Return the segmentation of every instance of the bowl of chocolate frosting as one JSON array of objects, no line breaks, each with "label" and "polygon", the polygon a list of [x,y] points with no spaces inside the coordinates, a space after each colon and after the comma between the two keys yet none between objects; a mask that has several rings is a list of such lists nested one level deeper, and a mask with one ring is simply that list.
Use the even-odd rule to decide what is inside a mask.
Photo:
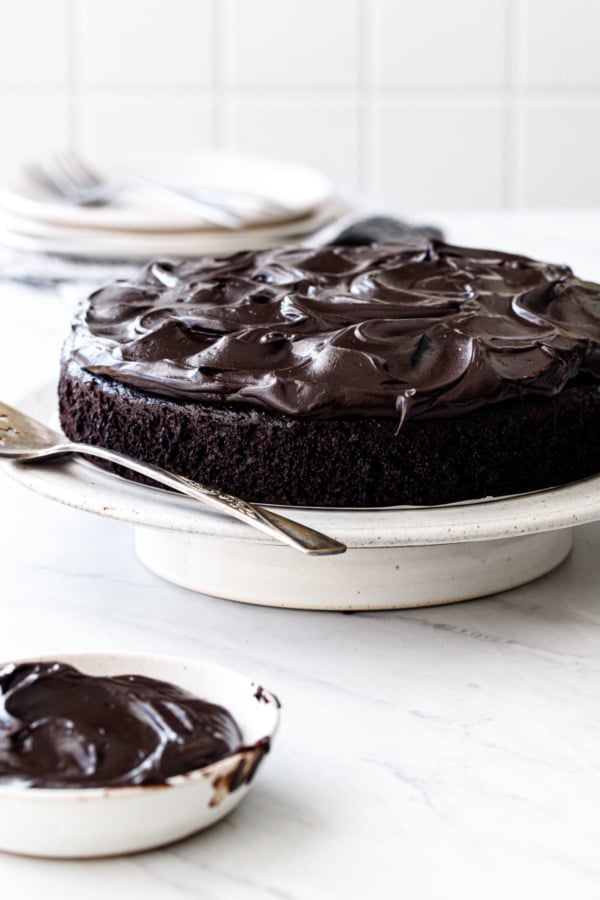
[{"label": "bowl of chocolate frosting", "polygon": [[247,793],[278,729],[280,703],[272,693],[239,673],[204,662],[157,655],[79,653],[0,664],[0,801],[4,813],[0,819],[0,850],[51,857],[94,857],[139,851],[177,840],[215,823],[233,809]]}]

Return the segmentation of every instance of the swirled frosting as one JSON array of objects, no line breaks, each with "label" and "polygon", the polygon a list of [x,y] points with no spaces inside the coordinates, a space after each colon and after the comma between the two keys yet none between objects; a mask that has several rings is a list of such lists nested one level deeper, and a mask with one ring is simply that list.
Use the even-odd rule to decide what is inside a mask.
[{"label": "swirled frosting", "polygon": [[279,248],[183,263],[156,261],[148,264],[137,279],[104,287],[92,294],[75,326],[70,354],[87,370],[168,398],[242,405],[298,416],[376,415],[404,419],[457,415],[485,404],[527,394],[553,395],[581,373],[600,380],[600,287],[575,278],[568,266],[547,264],[507,253],[457,247],[425,239],[412,243],[315,249]]},{"label": "swirled frosting", "polygon": [[0,670],[0,783],[23,787],[66,788],[85,788],[164,783],[167,778],[205,766],[240,749],[242,738],[236,722],[224,708],[201,699],[172,684],[139,675],[96,677],[84,674],[73,667],[59,662],[40,662],[6,666]]}]

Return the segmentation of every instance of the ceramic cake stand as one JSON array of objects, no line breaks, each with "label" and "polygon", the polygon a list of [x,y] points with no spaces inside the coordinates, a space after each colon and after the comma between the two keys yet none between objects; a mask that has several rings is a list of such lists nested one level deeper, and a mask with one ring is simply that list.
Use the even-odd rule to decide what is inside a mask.
[{"label": "ceramic cake stand", "polygon": [[[404,608],[464,600],[506,590],[542,576],[563,561],[571,549],[574,526],[600,519],[600,476],[563,487],[525,495],[440,507],[383,508],[370,510],[285,508],[285,513],[347,544],[348,552],[334,557],[307,557],[230,518],[217,513],[188,498],[136,484],[106,472],[83,460],[70,459],[58,462],[31,465],[11,463],[3,464],[9,474],[28,488],[64,504],[134,524],[136,550],[143,563],[157,575],[192,590],[219,597],[269,606],[331,610],[360,610]],[[24,399],[20,408],[55,427],[55,389],[46,387]]]}]

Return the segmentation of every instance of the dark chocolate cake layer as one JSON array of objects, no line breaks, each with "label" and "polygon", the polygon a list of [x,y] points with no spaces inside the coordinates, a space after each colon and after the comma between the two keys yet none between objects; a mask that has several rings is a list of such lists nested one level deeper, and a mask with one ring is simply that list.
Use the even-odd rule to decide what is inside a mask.
[{"label": "dark chocolate cake layer", "polygon": [[409,504],[439,504],[480,497],[525,492],[574,481],[600,472],[600,386],[594,383],[570,385],[555,397],[512,400],[475,410],[467,415],[405,423],[398,434],[396,421],[383,417],[296,418],[255,409],[211,405],[154,396],[102,376],[92,376],[71,360],[64,363],[60,381],[60,414],[64,431],[71,439],[108,447],[250,500],[282,504],[328,506],[379,506]]},{"label": "dark chocolate cake layer", "polygon": [[575,277],[569,268],[496,251],[462,248],[424,239],[413,243],[307,249],[281,248],[181,263],[152,262],[131,282],[119,282],[96,291],[82,308],[65,349],[60,388],[61,421],[68,437],[109,447],[251,500],[322,506],[366,506],[439,503],[534,490],[583,478],[600,471],[600,288]]}]

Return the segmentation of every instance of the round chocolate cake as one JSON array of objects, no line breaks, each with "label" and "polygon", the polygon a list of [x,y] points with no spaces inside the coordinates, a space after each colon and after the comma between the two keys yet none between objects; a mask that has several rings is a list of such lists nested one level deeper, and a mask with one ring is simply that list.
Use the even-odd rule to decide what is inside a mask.
[{"label": "round chocolate cake", "polygon": [[133,282],[119,282],[96,291],[81,308],[65,348],[59,389],[61,425],[69,438],[111,448],[253,501],[322,506],[371,506],[443,503],[530,491],[574,481],[600,472],[600,286],[577,279],[569,268],[500,252],[463,248],[425,239],[408,244],[328,247],[320,250],[280,248],[180,263],[152,261]]}]

